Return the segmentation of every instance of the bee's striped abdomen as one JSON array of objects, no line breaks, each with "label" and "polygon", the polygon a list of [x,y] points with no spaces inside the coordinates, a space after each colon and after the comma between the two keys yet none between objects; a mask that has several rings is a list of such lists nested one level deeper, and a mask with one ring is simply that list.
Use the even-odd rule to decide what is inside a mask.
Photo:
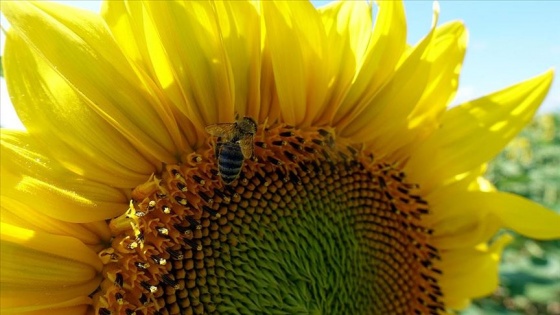
[{"label": "bee's striped abdomen", "polygon": [[239,144],[235,142],[228,142],[222,144],[220,150],[218,161],[218,165],[220,174],[224,183],[228,184],[234,181],[239,175],[244,161],[244,157],[242,153],[241,148]]}]

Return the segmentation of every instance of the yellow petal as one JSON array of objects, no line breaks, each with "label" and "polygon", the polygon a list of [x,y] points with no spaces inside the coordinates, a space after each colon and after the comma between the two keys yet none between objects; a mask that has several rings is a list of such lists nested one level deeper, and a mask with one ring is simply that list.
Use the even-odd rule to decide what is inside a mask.
[{"label": "yellow petal", "polygon": [[[327,85],[329,80],[330,66],[326,59],[325,31],[319,14],[310,2],[278,2],[266,1],[261,3],[267,36],[266,47],[270,52],[283,122],[298,126],[309,126],[319,113],[324,103]],[[285,49],[289,48],[289,52]]]},{"label": "yellow petal", "polygon": [[111,239],[110,231],[105,221],[100,221],[96,224],[100,228],[95,230],[89,229],[93,223],[85,224],[79,224],[61,221],[53,218],[44,213],[48,211],[43,205],[34,209],[29,206],[30,202],[27,204],[16,200],[7,196],[2,195],[1,213],[3,222],[18,226],[27,229],[56,235],[69,236],[76,238],[93,249],[99,249]]},{"label": "yellow petal", "polygon": [[[144,3],[144,10],[152,20],[146,19],[145,31],[150,45],[150,57],[155,69],[155,74],[159,84],[175,105],[186,116],[192,119],[196,127],[203,130],[206,125],[219,122],[229,122],[234,120],[234,110],[235,90],[232,71],[224,46],[215,9],[210,3],[194,1],[181,2],[163,1],[152,1]],[[133,16],[134,21],[142,17]],[[143,10],[137,13],[142,14]]]},{"label": "yellow petal", "polygon": [[440,129],[434,135],[426,140],[412,156],[406,168],[407,173],[413,181],[421,184],[421,188],[425,191],[430,191],[436,185],[446,182],[455,181],[453,177],[476,168],[496,155],[532,118],[536,110],[546,95],[552,81],[553,75],[552,70],[544,74],[484,97],[453,108],[444,114]]},{"label": "yellow petal", "polygon": [[357,106],[351,116],[347,126],[341,125],[341,135],[345,137],[351,137],[360,142],[374,142],[385,151],[391,152],[392,148],[401,146],[408,141],[410,136],[406,137],[403,133],[408,124],[407,117],[415,107],[423,93],[428,83],[431,65],[429,54],[436,44],[434,38],[435,28],[439,12],[434,9],[433,25],[431,31],[420,43],[415,46],[408,56],[403,60],[395,71],[393,76],[373,98],[362,106]]},{"label": "yellow petal", "polygon": [[[49,305],[49,309],[43,309],[32,311],[23,311],[20,309],[5,309],[2,314],[32,315],[84,315],[91,314],[91,308],[89,300],[82,297],[72,300],[66,301],[62,303],[53,304]],[[67,305],[75,305],[73,306],[65,306]]]},{"label": "yellow petal", "polygon": [[[144,12],[144,7],[141,1],[133,1],[127,2],[114,0],[116,1],[103,1],[101,13],[111,32],[116,42],[130,61],[132,66],[142,81],[155,96],[157,100],[153,105],[160,114],[165,123],[170,137],[175,145],[178,152],[191,152],[202,145],[200,134],[190,119],[184,116],[163,91],[164,87],[154,80],[157,76],[157,69],[162,67],[161,63],[153,63],[161,58],[154,58],[154,53],[162,51],[154,49],[155,44],[148,41],[150,37],[146,34],[154,34],[152,21]],[[178,107],[183,107],[181,102]]]},{"label": "yellow petal", "polygon": [[141,1],[133,1],[127,2],[115,0],[116,1],[103,1],[101,10],[101,14],[111,31],[113,37],[129,60],[137,75],[153,94],[157,101],[151,105],[160,113],[172,140],[178,152],[191,152],[200,146],[202,142],[195,137],[200,136],[191,120],[183,116],[175,105],[163,91],[163,87],[152,79],[157,77],[156,69],[162,65],[153,63],[154,43],[149,42],[149,37],[147,33],[153,34],[153,25],[151,20],[144,12],[144,7]]},{"label": "yellow petal", "polygon": [[[57,136],[69,142],[70,135],[86,145],[92,132],[120,133],[118,138],[105,141],[114,143],[113,148],[122,150],[108,155],[124,158],[125,153],[134,153],[136,160],[145,159],[158,166],[160,161],[175,162],[176,147],[166,129],[177,128],[168,109],[161,106],[160,101],[139,78],[109,32],[103,20],[95,13],[46,2],[8,2],[3,7],[3,12],[12,25],[6,46],[6,76],[16,109],[28,128],[44,123],[38,116],[49,115],[49,121],[60,120],[59,125],[65,132],[60,131]],[[40,88],[44,95],[35,96],[33,88]],[[40,96],[41,106],[32,107]],[[127,152],[137,150],[141,152]]]},{"label": "yellow petal", "polygon": [[89,296],[100,283],[102,263],[95,253],[79,241],[71,237],[57,236],[25,229],[1,222],[0,231],[0,247],[2,252],[1,259],[2,266],[0,298],[3,313],[27,312],[58,308],[66,308],[86,305],[91,303]]},{"label": "yellow petal", "polygon": [[363,64],[369,42],[371,38],[373,24],[372,21],[372,8],[370,4],[364,1],[340,1],[336,2],[332,2],[328,5],[319,9],[323,22],[326,34],[327,48],[328,53],[327,56],[331,69],[332,77],[328,84],[328,93],[326,101],[319,118],[314,123],[314,125],[324,125],[330,123],[342,101],[352,86],[352,82],[354,78],[359,71]]},{"label": "yellow petal", "polygon": [[362,109],[365,105],[370,103],[372,98],[377,94],[379,90],[393,74],[406,46],[406,22],[403,3],[400,1],[378,1],[379,10],[376,18],[375,25],[364,59],[359,71],[353,79],[352,85],[343,101],[333,119],[332,125],[337,126],[347,125],[355,115],[357,109]]},{"label": "yellow petal", "polygon": [[500,260],[502,249],[513,239],[508,235],[504,235],[498,239],[489,247],[483,245],[470,249],[461,249],[450,251],[444,251],[440,253],[442,258],[440,265],[444,275],[441,279],[439,283],[444,295],[446,306],[453,309],[458,309],[463,308],[468,305],[470,299],[483,296],[489,294],[495,290],[498,284],[498,267]]},{"label": "yellow petal", "polygon": [[[153,90],[161,102],[155,105],[165,110],[166,123],[173,140],[180,152],[191,152],[204,145],[207,134],[202,127],[208,123],[199,121],[200,117],[194,115],[195,123],[188,114],[193,112],[188,109],[188,101],[181,90],[183,84],[177,77],[174,67],[158,33],[160,31],[156,26],[154,20],[146,14],[148,9],[142,1],[104,1],[102,8],[102,14],[116,40],[141,76],[145,78],[144,82],[150,86],[154,86]],[[201,104],[196,104],[192,106],[201,106],[203,110],[207,105]],[[168,105],[171,112],[167,109]]]},{"label": "yellow petal", "polygon": [[426,138],[439,127],[440,120],[448,105],[455,95],[458,87],[458,80],[466,49],[467,32],[462,22],[454,21],[443,25],[437,28],[434,36],[433,47],[428,51],[427,59],[431,64],[428,82],[421,97],[408,117],[408,126],[405,137],[411,140],[402,147],[396,147],[399,141],[389,141],[383,144],[378,144],[391,151],[395,148],[400,152],[393,155],[393,160],[405,160],[413,150],[421,144],[422,140]]},{"label": "yellow petal", "polygon": [[499,198],[498,194],[492,193],[460,191],[455,191],[447,189],[435,195],[431,195],[427,199],[431,207],[431,214],[426,217],[426,223],[434,232],[432,240],[433,244],[438,248],[444,250],[472,247],[480,243],[488,241],[502,226],[492,213],[495,208],[491,201]]},{"label": "yellow petal", "polygon": [[467,31],[463,23],[459,21],[453,21],[445,24],[437,28],[434,37],[434,46],[430,49],[427,59],[431,63],[430,74],[427,85],[421,98],[411,114],[409,125],[416,133],[420,127],[433,129],[436,124],[448,105],[454,97],[458,88],[458,80],[467,46]]},{"label": "yellow petal", "polygon": [[28,131],[42,143],[46,149],[67,168],[84,177],[123,187],[131,187],[145,179],[148,174],[152,173],[155,169],[131,144],[98,115],[85,105],[66,82],[41,60],[29,50],[29,45],[12,34],[8,34],[5,50],[5,68],[9,91],[19,116],[26,126]]},{"label": "yellow petal", "polygon": [[549,239],[560,238],[560,215],[542,206],[521,197],[507,193],[459,190],[444,188],[428,196],[427,200],[431,206],[431,214],[426,217],[426,224],[434,230],[433,239],[433,244],[443,250],[469,247],[487,241],[501,228],[506,228],[531,238],[542,239]]},{"label": "yellow petal", "polygon": [[451,191],[457,192],[466,191],[471,191],[494,192],[497,190],[490,182],[483,177],[486,173],[487,168],[487,164],[485,163],[467,172],[461,174],[454,177],[453,181],[446,183],[430,193],[428,196],[437,195],[443,196]]},{"label": "yellow petal", "polygon": [[108,185],[82,178],[68,171],[59,165],[48,156],[39,153],[40,149],[26,132],[3,130],[1,134],[2,182],[2,195],[8,196],[55,219],[72,222],[93,222],[110,218],[118,215],[127,207],[128,199],[122,191]]},{"label": "yellow petal", "polygon": [[101,11],[101,15],[109,27],[111,32],[119,46],[123,51],[126,56],[138,66],[148,73],[153,74],[153,70],[149,54],[149,44],[144,32],[145,22],[142,14],[143,6],[140,1],[132,1],[128,2],[113,0],[115,1],[103,1]]},{"label": "yellow petal", "polygon": [[501,193],[494,193],[495,196],[487,200],[487,207],[492,205],[493,213],[503,226],[525,236],[536,239],[549,240],[560,238],[560,214],[555,212],[529,200],[509,193],[499,192]]},{"label": "yellow petal", "polygon": [[236,111],[241,116],[250,116],[258,119],[261,105],[259,85],[255,83],[260,82],[261,58],[261,36],[260,17],[254,5],[247,1],[226,1],[214,3],[223,42],[232,70],[232,79],[235,89],[235,98],[234,102]]},{"label": "yellow petal", "polygon": [[[275,81],[270,49],[263,49],[261,53],[261,68],[260,75],[261,79],[260,84],[260,101],[261,105],[259,109],[259,113],[258,122],[265,122],[269,121],[272,122],[280,120],[281,114],[281,108]],[[266,32],[265,28],[261,24],[261,40],[264,41]]]}]

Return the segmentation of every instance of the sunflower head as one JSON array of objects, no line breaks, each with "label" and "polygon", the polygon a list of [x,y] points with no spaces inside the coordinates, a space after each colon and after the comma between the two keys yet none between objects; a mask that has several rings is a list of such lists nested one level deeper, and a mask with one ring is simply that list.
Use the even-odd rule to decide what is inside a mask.
[{"label": "sunflower head", "polygon": [[536,238],[559,238],[560,216],[519,197],[497,192],[481,177],[486,163],[529,121],[551,85],[551,72],[448,110],[447,106],[455,94],[466,45],[466,31],[460,21],[437,25],[439,11],[435,5],[432,28],[415,46],[407,45],[404,9],[401,2],[381,1],[375,6],[365,2],[335,2],[317,10],[308,2],[236,2],[107,1],[100,15],[55,4],[12,2],[3,5],[3,12],[10,22],[4,60],[9,92],[27,131],[2,131],[2,312],[32,314],[443,314],[465,306],[471,299],[491,292],[496,287],[498,257],[510,238],[493,236],[502,227]]}]

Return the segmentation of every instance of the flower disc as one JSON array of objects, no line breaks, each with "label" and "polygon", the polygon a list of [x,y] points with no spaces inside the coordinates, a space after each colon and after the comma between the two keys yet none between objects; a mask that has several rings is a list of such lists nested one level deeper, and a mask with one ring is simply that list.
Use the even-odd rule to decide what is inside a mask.
[{"label": "flower disc", "polygon": [[111,247],[100,254],[105,263],[105,280],[96,296],[100,314],[191,314],[275,313],[392,314],[435,313],[443,309],[437,280],[439,271],[430,267],[439,254],[428,242],[430,231],[420,225],[420,218],[429,211],[427,203],[415,193],[415,185],[406,182],[404,174],[396,168],[332,136],[326,129],[299,130],[284,124],[260,130],[255,138],[255,156],[245,162],[240,177],[228,186],[220,179],[214,150],[210,148],[199,154],[191,154],[187,164],[165,166],[162,172],[134,190],[129,211],[111,222],[114,239]]}]

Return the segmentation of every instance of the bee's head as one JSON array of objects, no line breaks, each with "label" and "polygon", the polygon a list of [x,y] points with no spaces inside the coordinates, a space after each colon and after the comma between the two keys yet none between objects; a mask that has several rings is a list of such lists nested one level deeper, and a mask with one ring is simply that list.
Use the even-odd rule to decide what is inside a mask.
[{"label": "bee's head", "polygon": [[238,123],[238,127],[241,132],[245,134],[249,134],[254,135],[256,132],[257,128],[257,124],[255,120],[253,118],[249,117],[243,117]]}]

